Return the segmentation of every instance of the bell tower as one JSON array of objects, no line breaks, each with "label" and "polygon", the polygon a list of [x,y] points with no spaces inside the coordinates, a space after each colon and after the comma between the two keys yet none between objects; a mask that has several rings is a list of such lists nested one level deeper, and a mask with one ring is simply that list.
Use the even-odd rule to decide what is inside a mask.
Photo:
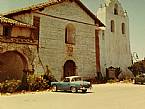
[{"label": "bell tower", "polygon": [[131,61],[131,52],[130,48],[129,29],[129,19],[126,11],[124,10],[123,9],[119,1],[117,0],[105,0],[103,4],[101,4],[101,5],[97,12],[97,17],[104,23],[106,27],[105,28],[101,28],[102,30],[100,33],[100,45],[101,49],[100,52],[101,70],[104,74],[105,76],[105,68],[114,67],[120,67],[122,71],[126,71],[127,68],[132,64]]}]

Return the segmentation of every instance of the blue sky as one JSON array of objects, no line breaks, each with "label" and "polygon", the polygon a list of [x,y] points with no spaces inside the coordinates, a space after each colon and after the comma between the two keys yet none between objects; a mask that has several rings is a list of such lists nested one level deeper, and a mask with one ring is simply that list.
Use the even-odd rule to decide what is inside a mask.
[{"label": "blue sky", "polygon": [[[140,59],[143,59],[145,56],[145,11],[145,0],[119,0],[121,3],[125,11],[126,10],[127,10],[129,18],[130,30],[130,38],[131,48],[132,52],[137,52],[138,55]],[[48,0],[0,0],[0,9],[1,13],[4,12],[6,12],[15,9],[28,6],[29,4],[29,6],[33,4],[42,3],[40,2],[45,2]],[[100,4],[101,2],[102,4],[103,0],[80,0],[95,14]]]}]

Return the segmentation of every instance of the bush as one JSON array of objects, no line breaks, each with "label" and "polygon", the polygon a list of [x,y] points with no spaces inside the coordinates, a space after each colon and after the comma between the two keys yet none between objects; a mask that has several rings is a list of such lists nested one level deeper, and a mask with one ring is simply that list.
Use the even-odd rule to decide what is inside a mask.
[{"label": "bush", "polygon": [[96,84],[96,78],[87,78],[83,80],[86,81],[87,81],[91,83],[92,84]]},{"label": "bush", "polygon": [[48,89],[52,81],[56,81],[57,80],[53,77],[55,76],[50,75],[50,77],[49,75],[47,79],[43,78],[44,76],[37,77],[34,75],[28,75],[27,78],[26,82],[23,82],[19,80],[7,80],[1,83],[0,84],[0,92],[3,93],[9,93],[22,92],[23,90],[28,91],[40,91]]},{"label": "bush", "polygon": [[46,75],[46,74],[42,76],[45,81],[46,81],[48,85],[51,85],[51,82],[56,82],[57,81],[53,75]]},{"label": "bush", "polygon": [[106,81],[108,82],[106,83],[116,83],[118,81],[111,79]]},{"label": "bush", "polygon": [[23,84],[25,83],[23,83],[19,80],[7,80],[1,83],[0,84],[0,92],[3,93],[11,93],[20,92],[24,90],[28,91],[32,91],[43,90],[50,88],[49,87],[48,83],[43,79],[39,77],[35,77],[34,75],[29,75],[27,78],[27,83]]},{"label": "bush", "polygon": [[29,75],[27,79],[28,86],[28,90],[31,91],[44,90],[49,88],[49,86],[46,80],[41,77],[36,77],[33,75]]},{"label": "bush", "polygon": [[126,80],[123,80],[123,83],[132,83],[132,80],[128,80],[130,79]]},{"label": "bush", "polygon": [[3,93],[13,93],[18,91],[18,87],[20,86],[21,82],[20,80],[7,80],[1,83],[0,84],[0,92]]}]

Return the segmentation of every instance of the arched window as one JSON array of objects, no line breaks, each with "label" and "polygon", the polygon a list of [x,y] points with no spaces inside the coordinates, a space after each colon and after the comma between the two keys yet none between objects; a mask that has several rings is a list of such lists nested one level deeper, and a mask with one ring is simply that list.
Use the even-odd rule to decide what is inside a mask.
[{"label": "arched window", "polygon": [[125,23],[122,23],[122,34],[125,34]]},{"label": "arched window", "polygon": [[70,44],[75,44],[75,32],[76,32],[75,28],[73,24],[67,24],[67,25],[65,29],[65,43]]},{"label": "arched window", "polygon": [[114,15],[118,15],[118,5],[116,3],[114,6]]},{"label": "arched window", "polygon": [[111,20],[111,32],[115,32],[115,25],[114,20]]}]

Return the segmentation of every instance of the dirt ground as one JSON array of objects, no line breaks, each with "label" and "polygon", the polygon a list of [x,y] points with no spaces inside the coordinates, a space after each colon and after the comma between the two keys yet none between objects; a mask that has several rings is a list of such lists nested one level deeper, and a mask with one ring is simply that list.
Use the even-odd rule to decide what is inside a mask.
[{"label": "dirt ground", "polygon": [[8,95],[4,95],[0,96],[0,109],[145,109],[145,85],[136,85],[129,83],[115,83],[111,84],[107,83],[108,84],[98,84],[93,86],[93,89],[89,90],[86,94],[80,93],[60,92],[52,92],[48,91],[31,93]]}]

